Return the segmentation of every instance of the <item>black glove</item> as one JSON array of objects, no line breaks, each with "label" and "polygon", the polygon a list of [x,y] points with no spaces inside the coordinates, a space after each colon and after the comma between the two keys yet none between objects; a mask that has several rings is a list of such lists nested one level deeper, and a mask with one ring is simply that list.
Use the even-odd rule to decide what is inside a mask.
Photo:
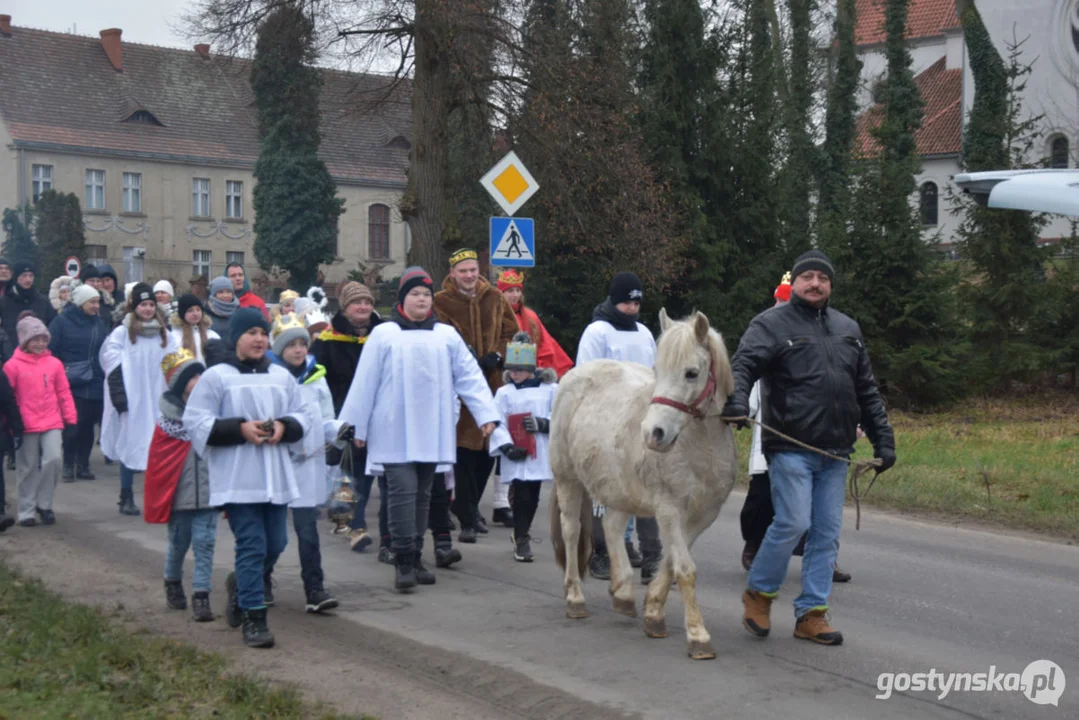
[{"label": "black glove", "polygon": [[744,419],[738,420],[732,420],[729,418],[746,418],[749,414],[748,406],[729,398],[721,413],[721,419],[729,424],[733,424],[739,428],[745,428],[749,426],[748,420]]},{"label": "black glove", "polygon": [[549,420],[544,418],[537,418],[534,416],[530,415],[523,419],[523,427],[527,432],[535,434],[536,433],[549,434]]},{"label": "black glove", "polygon": [[479,358],[478,362],[481,369],[485,375],[500,367],[502,363],[502,356],[496,352],[491,352]]},{"label": "black glove", "polygon": [[877,469],[877,473],[882,473],[894,466],[896,462],[897,458],[894,450],[890,448],[877,450],[875,453],[875,457],[881,460],[881,464]]},{"label": "black glove", "polygon": [[519,462],[525,460],[529,455],[528,450],[507,443],[499,447],[500,452],[511,461]]},{"label": "black glove", "polygon": [[16,452],[22,447],[23,443],[23,435],[17,435],[13,437],[13,448]]},{"label": "black glove", "polygon": [[346,423],[339,431],[337,437],[337,442],[349,443],[355,438],[355,427]]}]

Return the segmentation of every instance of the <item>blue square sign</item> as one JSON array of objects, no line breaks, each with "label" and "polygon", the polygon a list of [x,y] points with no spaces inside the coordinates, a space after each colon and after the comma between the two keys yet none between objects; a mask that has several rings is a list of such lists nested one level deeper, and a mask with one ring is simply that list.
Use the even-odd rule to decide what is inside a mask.
[{"label": "blue square sign", "polygon": [[511,217],[490,217],[490,262],[491,266],[531,268],[535,266],[534,219]]}]

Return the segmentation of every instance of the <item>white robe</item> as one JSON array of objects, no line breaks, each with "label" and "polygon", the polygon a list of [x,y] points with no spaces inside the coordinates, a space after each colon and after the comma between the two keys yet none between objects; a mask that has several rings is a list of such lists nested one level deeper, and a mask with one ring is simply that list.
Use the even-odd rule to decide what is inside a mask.
[{"label": "white robe", "polygon": [[335,419],[331,393],[324,376],[299,386],[306,409],[312,420],[312,431],[306,434],[302,441],[291,446],[297,481],[299,497],[290,503],[290,507],[309,508],[324,504],[333,490],[333,476],[327,472],[326,453],[326,444],[335,442],[339,431],[343,423]]},{"label": "white robe", "polygon": [[[749,475],[762,474],[768,472],[768,465],[762,450],[762,431],[759,424],[754,424],[752,434],[748,471]],[[759,379],[754,385],[749,396],[749,415],[759,423],[762,418],[761,383]]]},{"label": "white robe", "polygon": [[367,442],[369,469],[389,463],[425,462],[440,465],[456,462],[456,424],[454,420],[455,392],[470,410],[478,426],[499,421],[499,414],[488,386],[475,359],[457,332],[451,326],[436,322],[432,330],[403,330],[396,322],[385,322],[375,327],[369,336],[339,418],[355,427],[355,438]]},{"label": "white robe", "polygon": [[[127,468],[140,472],[146,469],[150,445],[158,415],[158,401],[166,386],[160,363],[166,355],[176,351],[177,347],[170,336],[166,336],[166,347],[162,349],[160,336],[137,336],[134,345],[130,341],[127,327],[121,325],[113,330],[102,345],[99,354],[99,360],[106,375],[104,383],[104,408],[101,430],[101,448],[106,457],[119,461]],[[112,403],[106,377],[118,367],[122,367],[123,382],[128,404],[128,411],[122,414],[117,412]]]},{"label": "white robe", "polygon": [[656,349],[655,341],[649,329],[641,323],[637,323],[637,331],[620,331],[608,322],[603,320],[595,320],[587,326],[579,342],[576,363],[578,367],[592,360],[605,359],[634,362],[650,368],[654,368]]},{"label": "white robe", "polygon": [[506,484],[514,480],[533,481],[548,481],[553,479],[549,461],[549,433],[535,433],[536,457],[514,462],[500,453],[499,447],[505,444],[514,444],[508,428],[508,416],[521,413],[529,413],[538,418],[550,419],[555,395],[558,387],[558,383],[544,383],[536,387],[518,388],[512,384],[502,385],[495,394],[495,402],[501,414],[502,423],[493,433],[489,444],[491,456],[501,457],[501,483]]},{"label": "white robe", "polygon": [[285,506],[300,497],[296,471],[289,452],[302,452],[303,440],[290,445],[280,444],[213,446],[207,444],[217,419],[241,418],[245,421],[292,418],[302,425],[305,439],[310,434],[322,435],[314,427],[298,383],[287,370],[271,364],[267,373],[242,373],[230,364],[221,363],[207,370],[198,382],[185,407],[183,422],[191,437],[193,447],[208,463],[211,505],[270,503]]},{"label": "white robe", "polygon": [[[204,350],[202,346],[201,336],[197,329],[193,327],[193,342],[195,349],[194,353],[199,363],[205,364]],[[183,329],[173,327],[168,331],[178,348],[183,346]],[[211,329],[207,329],[207,342],[220,339],[220,335]]]}]

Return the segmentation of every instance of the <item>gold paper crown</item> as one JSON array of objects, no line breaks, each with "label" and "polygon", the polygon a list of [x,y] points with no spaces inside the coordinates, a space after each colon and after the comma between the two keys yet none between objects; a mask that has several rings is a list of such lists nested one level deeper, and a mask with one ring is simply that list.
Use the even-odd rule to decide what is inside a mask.
[{"label": "gold paper crown", "polygon": [[197,360],[195,355],[190,351],[185,348],[181,349],[164,357],[161,363],[161,368],[163,373],[168,376],[170,372],[186,362]]},{"label": "gold paper crown", "polygon": [[294,290],[290,289],[286,289],[280,294],[279,299],[279,303],[287,302],[291,300],[295,300],[300,297],[298,292]]},{"label": "gold paper crown", "polygon": [[300,329],[306,331],[307,327],[302,319],[298,317],[293,313],[279,316],[275,321],[272,328],[272,339],[275,339],[288,330],[293,329]]},{"label": "gold paper crown", "polygon": [[456,251],[449,257],[449,263],[451,268],[463,261],[470,260],[478,260],[478,253],[472,249],[464,248]]},{"label": "gold paper crown", "polygon": [[790,271],[786,271],[782,277],[781,284],[790,285],[792,280]]}]

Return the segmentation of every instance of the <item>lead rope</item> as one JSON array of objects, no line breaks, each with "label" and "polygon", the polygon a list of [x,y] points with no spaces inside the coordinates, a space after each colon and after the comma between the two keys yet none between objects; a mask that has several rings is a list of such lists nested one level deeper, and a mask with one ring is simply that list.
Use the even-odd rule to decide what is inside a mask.
[{"label": "lead rope", "polygon": [[856,530],[860,530],[860,501],[863,496],[860,491],[859,482],[859,477],[871,468],[876,470],[865,492],[866,497],[879,477],[882,460],[878,458],[867,460],[854,460],[833,454],[810,445],[774,429],[755,419],[747,416],[723,418],[727,423],[736,423],[742,421],[760,426],[762,430],[770,433],[806,450],[837,461],[847,464],[850,468],[848,479],[848,489],[855,502],[856,510]]}]

